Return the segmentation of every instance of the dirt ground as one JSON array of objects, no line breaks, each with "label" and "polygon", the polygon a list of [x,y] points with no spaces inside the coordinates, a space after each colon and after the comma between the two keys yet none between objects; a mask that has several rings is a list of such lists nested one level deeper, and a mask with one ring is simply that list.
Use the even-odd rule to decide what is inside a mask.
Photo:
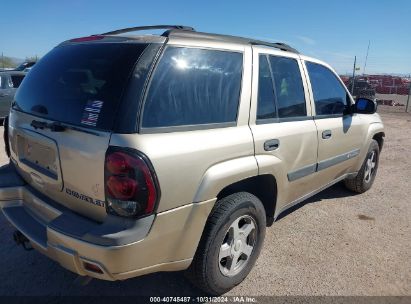
[{"label": "dirt ground", "polygon": [[[405,295],[411,296],[411,118],[411,114],[399,113],[400,109],[380,106],[379,109],[386,127],[386,142],[381,155],[379,171],[373,188],[365,194],[355,195],[348,191],[339,183],[303,203],[278,221],[268,229],[264,246],[256,265],[246,280],[230,292],[229,295]],[[35,251],[27,252],[15,245],[12,240],[13,228],[5,221],[4,216],[0,214],[0,279],[0,295],[155,295],[159,296],[188,295],[198,295],[200,291],[191,286],[181,273],[158,273],[121,282],[109,282],[94,280],[86,286],[79,286],[74,283],[76,276]],[[0,148],[0,163],[6,163],[2,142]]]}]

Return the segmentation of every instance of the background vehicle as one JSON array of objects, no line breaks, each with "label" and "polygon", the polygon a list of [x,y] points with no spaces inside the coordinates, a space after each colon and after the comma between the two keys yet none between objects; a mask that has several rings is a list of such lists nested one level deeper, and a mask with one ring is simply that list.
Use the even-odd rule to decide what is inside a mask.
[{"label": "background vehicle", "polygon": [[10,108],[11,103],[14,97],[16,91],[25,76],[25,73],[20,72],[8,71],[0,72],[0,124],[2,124],[4,117],[8,115]]},{"label": "background vehicle", "polygon": [[22,63],[19,66],[14,69],[14,71],[26,71],[24,70],[32,67],[36,64],[36,61],[26,61]]},{"label": "background vehicle", "polygon": [[[18,230],[14,236],[18,243],[28,243],[76,274],[108,280],[120,280],[157,271],[188,270],[188,276],[203,290],[212,294],[224,293],[242,281],[252,268],[262,247],[266,228],[285,210],[333,184],[344,180],[348,188],[362,193],[371,187],[377,172],[379,151],[382,147],[384,132],[374,101],[363,99],[354,101],[334,71],[323,62],[301,55],[288,45],[228,36],[195,32],[192,28],[179,26],[155,26],[125,29],[66,41],[47,54],[27,76],[15,98],[6,129],[5,138],[10,147],[11,164],[0,173],[0,204],[6,217]],[[167,28],[161,36],[119,35],[137,30]]]}]

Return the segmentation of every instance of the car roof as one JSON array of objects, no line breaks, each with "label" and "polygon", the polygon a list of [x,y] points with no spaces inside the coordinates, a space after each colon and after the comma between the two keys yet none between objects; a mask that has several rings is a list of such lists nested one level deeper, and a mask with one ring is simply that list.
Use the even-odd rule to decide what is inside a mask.
[{"label": "car roof", "polygon": [[[100,34],[92,35],[88,37],[78,38],[81,40],[84,38],[102,37],[104,41],[100,42],[107,42],[134,41],[140,43],[163,43],[167,40],[191,39],[212,42],[227,43],[241,45],[254,45],[270,47],[286,52],[297,54],[301,59],[323,65],[334,71],[336,73],[334,69],[329,65],[327,63],[312,57],[306,56],[301,54],[294,48],[284,43],[278,42],[271,42],[238,36],[201,32],[196,31],[193,27],[178,25],[154,25],[150,26],[140,26],[120,29]],[[166,31],[159,35],[154,35],[130,34],[130,33],[147,30],[158,30],[161,29],[165,29]],[[73,42],[76,42],[77,38],[63,42],[62,44]]]}]

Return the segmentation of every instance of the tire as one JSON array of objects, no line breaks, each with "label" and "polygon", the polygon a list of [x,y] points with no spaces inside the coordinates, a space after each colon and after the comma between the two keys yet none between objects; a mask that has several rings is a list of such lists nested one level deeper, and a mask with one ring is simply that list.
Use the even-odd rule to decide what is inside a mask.
[{"label": "tire", "polygon": [[3,137],[5,148],[6,154],[10,159],[10,153],[9,136],[8,132],[9,130],[9,119],[7,115],[6,117],[4,117],[3,122],[4,130]]},{"label": "tire", "polygon": [[260,253],[265,236],[266,222],[265,210],[260,200],[252,194],[245,192],[240,192],[228,196],[218,201],[211,212],[207,222],[192,263],[187,271],[187,276],[193,284],[200,288],[208,295],[220,295],[228,291],[243,281],[254,265]]},{"label": "tire", "polygon": [[375,179],[378,167],[379,161],[379,152],[380,152],[378,143],[376,140],[372,140],[365,159],[360,170],[355,178],[347,179],[344,181],[346,188],[354,192],[359,193],[363,193],[370,189]]}]

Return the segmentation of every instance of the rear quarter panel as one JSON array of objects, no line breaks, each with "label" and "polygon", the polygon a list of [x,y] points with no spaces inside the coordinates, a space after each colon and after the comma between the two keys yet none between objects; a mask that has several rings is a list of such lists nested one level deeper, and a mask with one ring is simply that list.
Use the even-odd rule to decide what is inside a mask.
[{"label": "rear quarter panel", "polygon": [[215,198],[224,187],[233,182],[258,174],[257,164],[254,155],[254,144],[252,134],[248,125],[251,93],[251,78],[252,56],[251,48],[240,44],[230,44],[222,42],[209,42],[201,40],[186,39],[170,39],[168,45],[239,51],[243,52],[243,67],[241,91],[236,126],[201,130],[181,131],[146,134],[112,134],[109,145],[134,148],[146,154],[152,163],[157,175],[161,191],[161,196],[157,212],[168,210],[194,202],[199,202]]}]

